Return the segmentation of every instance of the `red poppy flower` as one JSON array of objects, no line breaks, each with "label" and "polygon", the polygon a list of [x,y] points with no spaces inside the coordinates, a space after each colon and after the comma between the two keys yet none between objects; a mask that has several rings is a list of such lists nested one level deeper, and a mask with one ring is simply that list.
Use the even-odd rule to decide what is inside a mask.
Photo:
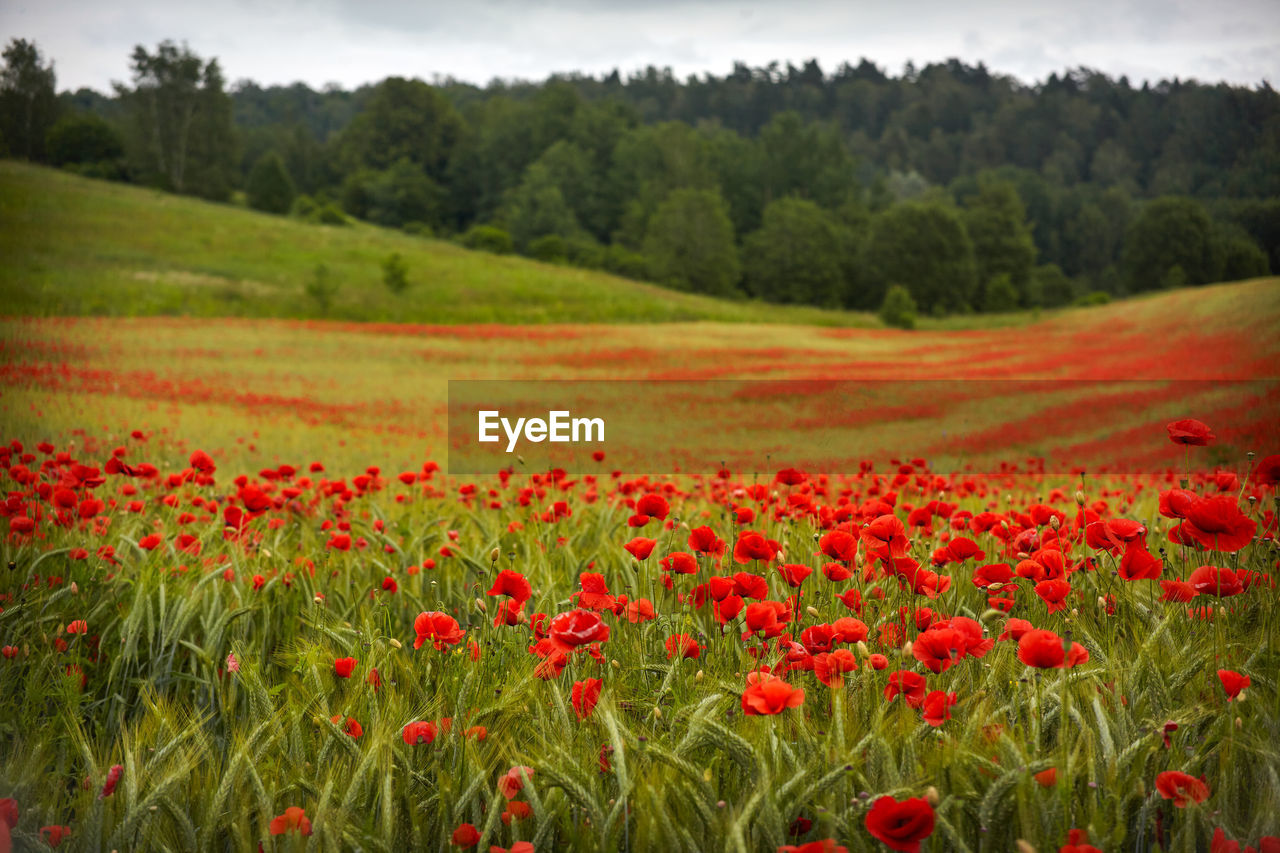
[{"label": "red poppy flower", "polygon": [[1166,771],[1158,774],[1155,784],[1157,790],[1164,799],[1171,799],[1176,807],[1185,808],[1189,802],[1202,803],[1208,798],[1210,791],[1203,777],[1199,779],[1179,771]]},{"label": "red poppy flower", "polygon": [[463,823],[454,830],[451,836],[451,843],[456,846],[467,848],[473,847],[480,842],[481,836],[475,826],[469,823]]},{"label": "red poppy flower", "polygon": [[1064,580],[1058,579],[1042,581],[1035,586],[1034,591],[1047,604],[1049,613],[1065,610],[1067,606],[1066,600],[1072,589],[1070,584]]},{"label": "red poppy flower", "polygon": [[848,853],[847,847],[840,845],[833,839],[822,839],[799,845],[784,845],[777,848],[778,853]]},{"label": "red poppy flower", "polygon": [[295,806],[287,808],[284,813],[272,819],[269,825],[269,831],[271,835],[278,835],[295,831],[304,836],[310,836],[312,832],[311,822],[305,815],[304,809]]},{"label": "red poppy flower", "polygon": [[844,686],[843,673],[854,671],[858,669],[855,657],[849,649],[838,649],[834,652],[817,654],[813,659],[813,671],[820,682],[833,689],[838,689]]},{"label": "red poppy flower", "polygon": [[72,634],[87,634],[87,622],[84,620],[75,620],[66,625],[66,632]]},{"label": "red poppy flower", "polygon": [[426,721],[416,721],[408,724],[403,728],[402,737],[405,743],[412,746],[424,743],[430,744],[437,737],[437,728],[434,723]]},{"label": "red poppy flower", "polygon": [[1244,592],[1244,587],[1236,573],[1230,569],[1205,565],[1199,567],[1192,572],[1187,581],[1188,585],[1199,595],[1211,595],[1221,598],[1236,596]]},{"label": "red poppy flower", "polygon": [[[981,566],[975,569],[972,576],[972,583],[979,588],[987,588],[993,585],[1003,585],[1013,579],[1013,572],[1006,563],[998,563]],[[1038,564],[1034,565],[1043,573],[1043,569]]]},{"label": "red poppy flower", "polygon": [[963,656],[964,640],[959,632],[949,627],[930,629],[921,633],[912,644],[912,653],[915,658],[936,674],[944,671],[952,666]]},{"label": "red poppy flower", "polygon": [[747,686],[743,693],[741,702],[743,712],[748,715],[772,715],[780,713],[786,709],[798,707],[803,704],[805,693],[803,689],[795,688],[782,679],[768,673],[752,671],[747,678]]},{"label": "red poppy flower", "polygon": [[826,533],[820,538],[819,543],[820,550],[830,559],[846,563],[851,563],[856,559],[858,546],[858,538],[846,530],[836,529]]},{"label": "red poppy flower", "polygon": [[892,849],[901,853],[918,853],[921,841],[930,836],[934,828],[935,818],[932,806],[924,798],[910,798],[900,802],[889,796],[882,796],[874,802],[865,819],[865,824],[869,833]]},{"label": "red poppy flower", "polygon": [[740,534],[734,548],[734,558],[736,562],[744,564],[754,561],[771,562],[781,550],[781,546],[774,540],[769,539],[759,532],[744,530]]},{"label": "red poppy flower", "polygon": [[512,800],[523,788],[525,778],[530,779],[534,776],[534,768],[526,766],[513,766],[499,781],[498,785],[500,793],[508,800]]},{"label": "red poppy flower", "polygon": [[723,556],[726,550],[726,543],[718,537],[709,526],[701,526],[691,530],[687,544],[695,552],[718,559]]},{"label": "red poppy flower", "polygon": [[884,701],[891,701],[901,693],[909,706],[913,708],[920,708],[925,699],[926,678],[922,675],[909,670],[898,670],[891,674],[884,692]]},{"label": "red poppy flower", "polygon": [[778,567],[778,571],[791,588],[797,588],[801,586],[803,582],[812,572],[812,568],[806,565],[798,564],[784,564]]},{"label": "red poppy flower", "polygon": [[1132,580],[1157,579],[1162,575],[1163,564],[1161,559],[1151,554],[1141,542],[1136,541],[1129,544],[1125,551],[1119,567],[1119,574],[1123,580]]},{"label": "red poppy flower", "polygon": [[1192,419],[1183,419],[1167,424],[1166,428],[1170,439],[1173,443],[1194,446],[1205,446],[1214,440],[1215,436],[1209,426],[1198,420]]},{"label": "red poppy flower", "polygon": [[693,556],[685,552],[674,552],[661,559],[660,564],[662,570],[678,574],[694,574],[697,570],[697,562]]},{"label": "red poppy flower", "polygon": [[357,662],[354,657],[346,657],[344,658],[335,659],[334,664],[334,670],[338,677],[344,678],[350,678]]},{"label": "red poppy flower", "polygon": [[428,639],[432,639],[433,647],[439,651],[443,651],[446,646],[456,645],[461,642],[466,632],[461,630],[457,622],[452,616],[439,611],[421,613],[415,618],[414,627],[416,636],[414,648],[419,649]]},{"label": "red poppy flower", "polygon": [[572,689],[571,700],[572,706],[580,721],[590,717],[592,712],[598,701],[602,687],[602,680],[598,679],[586,679],[588,680],[575,682]]},{"label": "red poppy flower", "polygon": [[669,505],[665,498],[655,493],[650,493],[645,495],[636,502],[636,513],[661,520],[666,519],[669,513]]},{"label": "red poppy flower", "polygon": [[1034,775],[1035,781],[1043,787],[1053,787],[1057,781],[1057,768],[1051,767]]},{"label": "red poppy flower", "polygon": [[1183,535],[1206,549],[1230,553],[1238,552],[1250,543],[1257,530],[1256,523],[1241,511],[1235,497],[1231,495],[1216,495],[1195,501],[1189,508],[1186,520],[1177,528]]},{"label": "red poppy flower", "polygon": [[1188,602],[1198,595],[1198,591],[1187,582],[1175,580],[1160,580],[1160,585],[1164,591],[1159,600],[1164,601],[1172,601],[1182,603]]},{"label": "red poppy flower", "polygon": [[1089,660],[1088,651],[1078,643],[1072,643],[1069,651],[1064,650],[1063,639],[1052,631],[1039,629],[1025,632],[1018,641],[1018,657],[1026,665],[1038,668],[1057,668],[1072,667]]},{"label": "red poppy flower", "polygon": [[849,644],[860,642],[867,638],[869,629],[861,620],[851,617],[842,617],[835,620],[832,624],[835,641]]},{"label": "red poppy flower", "polygon": [[1250,677],[1231,670],[1219,669],[1217,674],[1227,695],[1229,701],[1234,700],[1243,690],[1251,685]]},{"label": "red poppy flower", "polygon": [[955,691],[949,693],[939,690],[930,692],[925,698],[922,707],[922,714],[924,721],[933,727],[941,726],[947,720],[952,719],[949,708],[957,702]]},{"label": "red poppy flower", "polygon": [[46,836],[46,840],[50,847],[58,848],[63,840],[71,835],[71,828],[67,826],[54,825],[41,827],[40,832]]},{"label": "red poppy flower", "polygon": [[640,537],[636,537],[624,545],[625,550],[631,553],[636,560],[642,561],[648,558],[656,545],[656,540]]},{"label": "red poppy flower", "polygon": [[1251,478],[1255,485],[1262,487],[1275,486],[1280,484],[1280,453],[1262,458],[1257,464],[1251,474]]},{"label": "red poppy flower", "polygon": [[555,616],[550,623],[550,639],[565,652],[587,644],[607,641],[610,633],[609,627],[603,623],[597,614],[585,610],[578,609]]},{"label": "red poppy flower", "polygon": [[665,645],[668,660],[678,655],[683,659],[696,659],[700,657],[702,648],[690,634],[679,634],[666,638]]},{"label": "red poppy flower", "polygon": [[114,792],[121,776],[123,769],[122,765],[116,765],[112,766],[109,770],[99,795],[99,799],[103,799],[111,796]]},{"label": "red poppy flower", "polygon": [[579,580],[581,590],[570,595],[570,600],[575,601],[578,606],[591,610],[604,611],[613,609],[617,601],[613,595],[609,594],[603,575],[598,573],[581,573]]},{"label": "red poppy flower", "polygon": [[[732,577],[733,593],[746,598],[752,598],[758,601],[766,599],[769,594],[768,584],[765,578],[748,572],[738,572]],[[718,600],[725,598],[727,594],[720,594],[717,589],[714,596]],[[712,578],[709,582],[713,588],[716,587],[717,578]]]},{"label": "red poppy flower", "polygon": [[885,655],[878,653],[874,653],[868,657],[868,663],[876,670],[882,670],[888,667],[888,659]]},{"label": "red poppy flower", "polygon": [[486,594],[492,596],[506,595],[521,603],[528,601],[532,594],[531,586],[526,578],[521,573],[511,570],[502,570],[496,577],[492,586]]}]

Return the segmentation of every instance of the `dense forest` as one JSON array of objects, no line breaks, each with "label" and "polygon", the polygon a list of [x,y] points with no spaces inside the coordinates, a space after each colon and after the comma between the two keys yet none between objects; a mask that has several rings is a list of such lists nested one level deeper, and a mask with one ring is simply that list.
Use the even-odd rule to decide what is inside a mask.
[{"label": "dense forest", "polygon": [[428,82],[394,77],[354,90],[228,83],[218,62],[169,42],[129,56],[130,79],[107,94],[86,90],[57,93],[53,66],[31,42],[14,39],[5,51],[0,91],[0,151],[102,178],[135,182],[338,226],[352,217],[493,252],[515,252],[550,262],[602,268],[688,290],[774,301],[883,310],[906,323],[914,312],[1007,311],[1280,272],[1280,96],[1267,84],[1252,88],[1174,80],[1138,87],[1088,69],[1071,70],[1031,85],[953,60],[891,75],[865,59],[827,73],[816,63],[748,68],[684,79],[651,67],[627,76],[557,75],[541,83],[494,81],[482,87],[443,78]]}]

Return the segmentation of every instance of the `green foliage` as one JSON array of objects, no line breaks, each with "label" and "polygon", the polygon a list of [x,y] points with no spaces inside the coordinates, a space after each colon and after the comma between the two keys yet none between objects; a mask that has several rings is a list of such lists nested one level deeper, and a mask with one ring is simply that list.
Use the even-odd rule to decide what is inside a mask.
[{"label": "green foliage", "polygon": [[559,263],[564,261],[568,254],[568,248],[565,239],[558,234],[551,233],[543,235],[533,240],[528,244],[526,254],[537,260],[550,263]]},{"label": "green foliage", "polygon": [[501,220],[506,226],[518,251],[531,254],[531,245],[539,238],[551,235],[561,237],[561,244],[580,230],[576,218],[553,179],[550,170],[541,163],[536,162],[528,168],[520,185],[508,194],[501,212]]},{"label": "green foliage", "polygon": [[58,117],[58,104],[55,93],[56,79],[52,62],[46,62],[36,43],[14,37],[3,51],[4,66],[0,71],[0,140],[9,155],[39,161],[47,158],[46,136]]},{"label": "green foliage", "polygon": [[[973,244],[977,279],[980,287],[975,300],[987,310],[1010,310],[1010,308],[994,309],[987,306],[995,304],[985,291],[1002,275],[1014,293],[1014,307],[1024,301],[1036,258],[1036,249],[1024,206],[1014,185],[1007,181],[989,181],[981,184],[979,192],[967,200],[963,218],[966,232]],[[1004,305],[1008,303],[1007,294],[1001,294],[994,302]]]},{"label": "green foliage", "polygon": [[478,224],[471,227],[461,238],[462,244],[468,248],[495,254],[511,254],[514,250],[514,245],[508,232],[501,228],[492,225]]},{"label": "green foliage", "polygon": [[46,148],[49,162],[62,167],[69,164],[103,164],[119,170],[124,151],[122,138],[110,124],[94,114],[77,114],[63,117],[50,128],[46,137]]},{"label": "green foliage", "polygon": [[1104,291],[1096,291],[1096,290],[1082,294],[1074,299],[1072,304],[1083,307],[1105,305],[1111,301],[1110,295]]},{"label": "green foliage", "polygon": [[381,265],[383,282],[387,289],[397,296],[401,294],[409,287],[407,263],[399,253],[395,252],[384,259]]},{"label": "green foliage", "polygon": [[1032,304],[1051,308],[1064,306],[1073,302],[1076,294],[1074,284],[1056,264],[1047,264],[1036,267],[1033,273],[1029,289],[1029,300]]},{"label": "green foliage", "polygon": [[309,220],[318,224],[327,225],[345,225],[349,224],[346,216],[341,209],[335,202],[329,201],[318,207],[314,212],[309,215]]},{"label": "green foliage", "polygon": [[989,313],[1003,313],[1017,310],[1022,300],[1020,293],[1013,283],[1008,273],[1000,273],[988,281],[983,296],[982,310]]},{"label": "green foliage", "polygon": [[834,218],[811,201],[791,197],[772,202],[764,209],[762,227],[745,238],[743,250],[744,282],[747,293],[772,302],[787,302],[836,307],[845,301],[845,281],[842,259],[846,243]]},{"label": "green foliage", "polygon": [[629,250],[623,246],[615,244],[609,246],[604,254],[603,263],[603,268],[618,275],[636,280],[646,280],[649,276],[648,262],[644,255]]},{"label": "green foliage", "polygon": [[931,313],[967,310],[971,306],[976,286],[976,272],[972,244],[956,211],[948,205],[936,202],[907,202],[892,207],[874,217],[865,256],[868,276],[867,284],[855,298],[855,304],[864,307],[877,304],[882,300],[889,284],[895,282],[905,283],[922,309]]},{"label": "green foliage", "polygon": [[319,206],[313,198],[306,194],[299,194],[294,199],[291,205],[289,213],[293,217],[305,220],[309,219],[319,210]]},{"label": "green foliage", "polygon": [[339,288],[339,283],[324,263],[318,263],[304,285],[305,294],[315,302],[322,316],[327,316],[335,295]]},{"label": "green foliage", "polygon": [[735,294],[739,273],[739,266],[732,225],[724,200],[716,190],[679,189],[672,192],[655,210],[649,221],[644,246],[650,270],[659,281],[679,289],[722,296]]},{"label": "green foliage", "polygon": [[260,211],[278,214],[286,214],[291,210],[296,192],[296,188],[279,155],[273,151],[262,156],[254,166],[250,174],[246,190],[249,206]]},{"label": "green foliage", "polygon": [[1233,281],[1268,275],[1268,257],[1241,227],[1218,227],[1214,237],[1217,244],[1215,252],[1221,265],[1216,278],[1225,281]]},{"label": "green foliage", "polygon": [[342,208],[355,217],[388,227],[399,227],[408,222],[421,222],[436,226],[442,221],[445,195],[441,187],[413,162],[406,158],[395,162],[391,167],[381,171],[362,169],[350,174],[344,182],[342,190]]},{"label": "green foliage", "polygon": [[[453,151],[463,133],[464,123],[448,99],[437,89],[419,80],[389,77],[373,88],[364,107],[343,131],[337,143],[343,165],[348,172],[363,169],[386,171],[406,161],[432,181],[437,182],[443,179]],[[403,170],[396,174],[402,177],[410,172]]]},{"label": "green foliage", "polygon": [[224,90],[224,80],[216,58],[206,62],[185,47],[162,41],[153,55],[139,44],[131,56],[133,89],[120,87],[116,90],[132,119],[131,132],[125,141],[133,167],[147,183],[169,190],[225,201],[230,195],[233,182],[235,143],[230,99]]},{"label": "green foliage", "polygon": [[908,289],[900,284],[893,284],[888,289],[879,310],[879,317],[887,325],[898,328],[909,330],[915,328],[917,313],[917,306]]},{"label": "green foliage", "polygon": [[[1221,265],[1214,242],[1212,223],[1202,205],[1191,199],[1170,197],[1157,199],[1145,205],[1126,235],[1123,260],[1125,274],[1130,289],[1137,292],[1184,284],[1199,285],[1216,280]],[[1176,267],[1179,273],[1170,273]]]}]

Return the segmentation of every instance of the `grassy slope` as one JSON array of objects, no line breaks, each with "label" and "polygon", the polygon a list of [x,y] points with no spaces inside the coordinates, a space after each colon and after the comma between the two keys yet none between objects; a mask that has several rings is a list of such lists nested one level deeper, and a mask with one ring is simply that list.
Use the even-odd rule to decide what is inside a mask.
[{"label": "grassy slope", "polygon": [[[329,315],[339,319],[441,323],[640,322],[697,320],[835,325],[879,325],[871,315],[721,300],[682,293],[601,273],[470,251],[448,244],[362,224],[328,228],[136,187],[93,180],[6,160],[0,164],[0,282],[4,313],[39,315],[91,314],[292,317],[318,317],[317,306],[304,294],[303,285],[316,265],[323,261],[343,284]],[[394,251],[407,260],[412,287],[398,298],[382,286],[380,262]]]}]

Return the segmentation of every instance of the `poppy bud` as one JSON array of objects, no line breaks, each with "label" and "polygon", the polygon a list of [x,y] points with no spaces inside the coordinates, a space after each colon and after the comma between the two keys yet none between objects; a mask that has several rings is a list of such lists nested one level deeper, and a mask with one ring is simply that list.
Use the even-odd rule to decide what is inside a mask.
[{"label": "poppy bud", "polygon": [[713,771],[709,767],[704,770],[703,777],[704,781],[709,783],[713,777]]},{"label": "poppy bud", "polygon": [[870,653],[867,645],[864,641],[860,641],[856,644],[856,648],[860,656],[865,657],[869,656]]},{"label": "poppy bud", "polygon": [[933,807],[937,807],[940,802],[940,796],[938,791],[935,786],[930,785],[926,790],[924,799]]},{"label": "poppy bud", "polygon": [[1036,848],[1024,839],[1017,839],[1015,843],[1018,853],[1037,853]]},{"label": "poppy bud", "polygon": [[718,809],[722,809],[726,807],[726,802],[723,800],[721,800],[717,802],[716,806]]},{"label": "poppy bud", "polygon": [[612,659],[610,662],[611,666],[616,669],[620,669],[620,662],[616,659]]},{"label": "poppy bud", "polygon": [[657,719],[661,719],[662,715],[661,707],[656,706],[653,710],[653,716]]},{"label": "poppy bud", "polygon": [[393,648],[398,649],[402,648],[402,643],[398,639],[392,638],[388,641]]},{"label": "poppy bud", "polygon": [[820,617],[820,612],[816,608],[812,606],[806,607],[806,612],[812,616],[816,618]]},{"label": "poppy bud", "polygon": [[1083,491],[1077,490],[1075,494],[1075,500],[1078,506],[1083,507],[1085,504],[1085,496]]},{"label": "poppy bud", "polygon": [[1072,608],[1071,613],[1072,617],[1077,617],[1079,616],[1079,612],[1078,608]]},{"label": "poppy bud", "polygon": [[1053,516],[1050,520],[1050,527],[1055,531],[1059,530],[1061,524],[1060,520],[1058,516]]},{"label": "poppy bud", "polygon": [[1106,609],[1107,603],[1105,597],[1099,596],[1097,600],[1098,607],[1101,609]]},{"label": "poppy bud", "polygon": [[702,670],[698,670],[696,673],[694,678],[696,682],[700,681],[704,678],[704,674]]},{"label": "poppy bud", "polygon": [[495,564],[497,563],[501,555],[499,547],[494,547],[490,553],[490,561]]},{"label": "poppy bud", "polygon": [[1240,717],[1236,717],[1234,721],[1235,728],[1238,730],[1242,729],[1242,720]]},{"label": "poppy bud", "polygon": [[901,651],[903,658],[912,658],[913,654],[913,647],[911,642],[907,640],[902,647]]},{"label": "poppy bud", "polygon": [[318,605],[323,604],[324,602],[324,598],[322,594],[317,593],[313,598],[313,602]]},{"label": "poppy bud", "polygon": [[261,551],[262,556],[267,557],[271,557],[272,553],[269,549],[263,548]]},{"label": "poppy bud", "polygon": [[866,563],[866,559],[862,551],[859,551],[856,555],[855,559],[855,563],[859,569],[865,568]]},{"label": "poppy bud", "polygon": [[476,598],[474,602],[478,610],[483,613],[487,613],[487,607],[485,603],[482,599]]}]

